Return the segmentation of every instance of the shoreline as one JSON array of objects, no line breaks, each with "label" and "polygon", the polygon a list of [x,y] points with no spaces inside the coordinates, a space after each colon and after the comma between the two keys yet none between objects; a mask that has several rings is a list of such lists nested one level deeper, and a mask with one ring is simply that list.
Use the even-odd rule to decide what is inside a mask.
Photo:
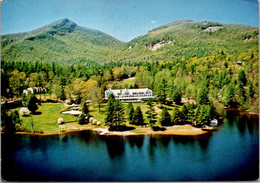
[{"label": "shoreline", "polygon": [[[69,131],[58,132],[54,133],[41,133],[21,132],[15,132],[15,134],[23,135],[38,136],[51,136],[68,134],[73,133],[77,133],[83,131],[94,131],[103,136],[132,136],[149,135],[178,136],[185,136],[189,137],[194,136],[201,136],[206,135],[212,133],[212,131],[205,131],[200,128],[197,128],[187,124],[185,125],[176,125],[169,127],[165,127],[166,131],[153,131],[151,127],[145,128],[135,128],[140,132],[124,131],[108,131],[108,128],[99,128],[101,127],[95,128],[91,128],[87,127]],[[1,132],[2,135],[5,132]]]}]

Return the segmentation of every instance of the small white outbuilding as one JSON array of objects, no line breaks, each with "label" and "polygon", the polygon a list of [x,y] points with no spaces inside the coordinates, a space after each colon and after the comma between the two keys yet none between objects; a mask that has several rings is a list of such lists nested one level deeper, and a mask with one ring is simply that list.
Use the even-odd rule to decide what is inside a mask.
[{"label": "small white outbuilding", "polygon": [[218,126],[218,123],[217,119],[213,119],[212,121],[211,119],[210,126]]}]

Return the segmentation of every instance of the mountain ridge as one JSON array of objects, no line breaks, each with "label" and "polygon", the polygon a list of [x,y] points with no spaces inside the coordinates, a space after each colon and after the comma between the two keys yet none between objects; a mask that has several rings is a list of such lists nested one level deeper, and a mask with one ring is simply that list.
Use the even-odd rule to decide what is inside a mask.
[{"label": "mountain ridge", "polygon": [[[215,49],[214,44],[217,45],[216,49],[221,49],[232,54],[234,52],[242,52],[249,48],[249,44],[254,47],[254,51],[256,51],[255,45],[258,44],[258,38],[259,31],[257,27],[237,24],[225,24],[209,21],[180,20],[159,26],[151,30],[146,34],[135,38],[128,42],[121,41],[99,30],[86,28],[78,25],[67,18],[62,18],[52,23],[28,32],[2,35],[1,38],[2,54],[1,58],[6,61],[10,60],[29,61],[48,61],[46,62],[56,61],[66,63],[83,63],[89,61],[94,61],[99,63],[113,61],[144,61],[166,59],[177,59],[182,57],[191,57],[195,56],[199,57],[213,54]],[[238,45],[242,45],[240,50],[238,50]],[[249,39],[249,43],[244,41]]]}]

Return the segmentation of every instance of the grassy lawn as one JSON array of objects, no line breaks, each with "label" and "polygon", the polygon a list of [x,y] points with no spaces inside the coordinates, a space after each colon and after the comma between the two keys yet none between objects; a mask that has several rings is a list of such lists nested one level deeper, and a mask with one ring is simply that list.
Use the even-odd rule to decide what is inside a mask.
[{"label": "grassy lawn", "polygon": [[22,129],[23,129],[28,132],[32,132],[31,121],[32,119],[35,126],[36,131],[39,132],[56,133],[58,130],[59,125],[57,123],[57,119],[60,117],[62,117],[66,123],[67,122],[76,121],[76,117],[71,115],[65,114],[61,114],[60,112],[63,108],[63,104],[57,103],[42,103],[42,105],[40,105],[38,111],[37,109],[38,114],[27,116],[26,117],[20,116],[20,117],[22,120]]},{"label": "grassy lawn", "polygon": [[[61,114],[61,110],[65,108],[63,104],[59,103],[42,103],[42,105],[39,105],[39,108],[35,114],[28,116],[20,116],[20,117],[22,121],[22,127],[21,125],[22,130],[28,132],[33,132],[31,124],[32,120],[34,125],[34,129],[36,132],[51,133],[57,133],[59,130],[59,126],[57,122],[57,119],[61,117],[70,129],[66,129],[68,130],[79,129],[80,127],[76,121],[76,117],[72,115],[66,114]],[[100,112],[98,112],[98,109],[96,105],[95,106],[89,105],[90,116],[91,115],[96,119],[101,122],[101,126],[98,127],[105,127],[106,108],[106,104],[101,104]],[[148,106],[144,103],[133,103],[134,108],[135,110],[137,106],[140,106],[144,117],[144,122],[148,124],[147,118],[147,114],[144,113],[148,110]],[[177,106],[166,106],[169,110],[170,114],[172,114],[172,109]],[[133,131],[137,133],[141,133],[144,131],[136,129]],[[128,103],[123,103],[125,110],[126,111]],[[128,123],[127,114],[126,116],[125,114],[125,119],[128,125]],[[156,103],[155,107],[158,111],[158,106]],[[88,124],[88,127],[92,128],[91,124]],[[18,112],[21,108],[17,108]],[[156,113],[160,115],[160,111]],[[158,115],[156,118],[159,119]],[[130,125],[128,126],[132,126],[134,125]],[[76,127],[78,128],[73,128]]]},{"label": "grassy lawn", "polygon": [[43,93],[45,94],[35,94],[35,95],[39,100],[41,98],[43,100],[52,99],[56,99],[55,95],[53,94],[47,93]]},{"label": "grassy lawn", "polygon": [[95,105],[94,109],[92,105],[87,106],[89,107],[90,115],[94,117],[96,119],[101,122],[102,126],[103,125],[105,124],[105,120],[106,114],[105,115],[106,109],[106,104],[101,104],[100,111],[99,113],[98,111],[98,107],[96,106]]},{"label": "grassy lawn", "polygon": [[136,81],[135,78],[127,78],[129,79],[125,79],[121,81],[113,81],[108,83],[107,86],[109,88],[113,87],[111,86],[113,85],[119,87],[120,85],[120,88],[124,88],[126,87],[125,86],[125,85],[129,86],[127,87],[126,88],[128,88],[129,88],[130,83],[132,85],[134,85]]}]

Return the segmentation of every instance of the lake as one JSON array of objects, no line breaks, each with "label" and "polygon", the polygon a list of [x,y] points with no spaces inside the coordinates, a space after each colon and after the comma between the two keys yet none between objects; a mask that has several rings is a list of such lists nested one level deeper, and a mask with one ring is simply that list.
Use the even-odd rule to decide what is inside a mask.
[{"label": "lake", "polygon": [[196,181],[227,180],[231,181],[238,180],[254,180],[258,178],[259,174],[259,136],[258,117],[232,112],[227,112],[226,117],[220,125],[219,130],[207,135],[200,137],[163,136],[157,135],[131,136],[101,136],[96,132],[90,131],[52,136],[40,136],[18,135],[9,136],[5,135],[1,135],[2,146],[2,150],[1,154],[2,158],[2,179],[10,181]]}]

